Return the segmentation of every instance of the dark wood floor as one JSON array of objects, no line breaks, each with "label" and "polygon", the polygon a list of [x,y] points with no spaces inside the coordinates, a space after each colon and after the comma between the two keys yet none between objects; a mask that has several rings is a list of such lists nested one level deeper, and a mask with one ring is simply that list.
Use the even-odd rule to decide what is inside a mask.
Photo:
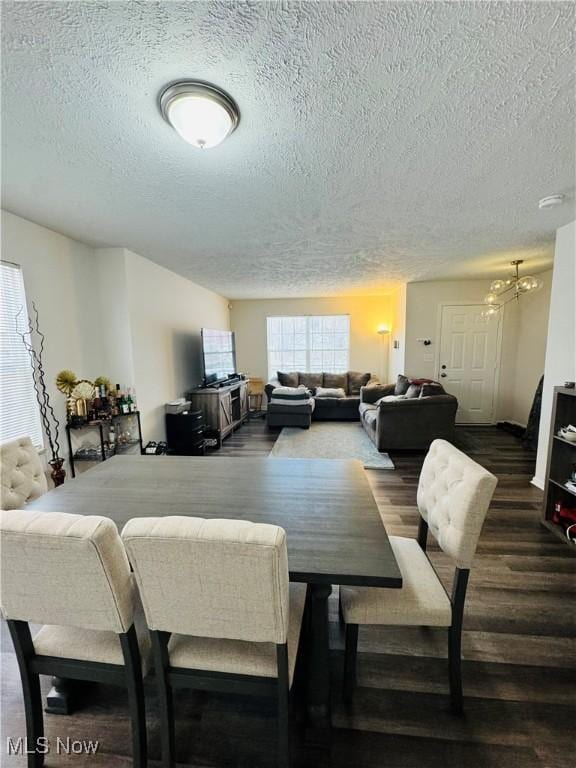
[{"label": "dark wood floor", "polygon": [[[538,524],[541,493],[531,485],[535,455],[522,449],[516,438],[492,428],[459,429],[458,444],[500,479],[482,536],[470,584],[463,644],[466,717],[457,719],[448,712],[445,631],[420,628],[364,629],[360,633],[359,682],[353,714],[346,714],[338,697],[343,653],[334,596],[331,613],[334,736],[331,755],[325,758],[308,747],[296,744],[294,768],[312,768],[323,764],[341,768],[570,768],[576,763],[574,604],[576,562],[569,549]],[[180,763],[193,766],[274,766],[274,711],[257,701],[184,693],[177,697],[177,753]],[[111,688],[92,686],[87,691],[88,703],[71,718],[46,717],[47,736],[100,740],[97,757],[49,756],[46,766],[115,767],[130,765],[130,743],[124,696]],[[390,533],[413,536],[416,528],[415,496],[422,455],[393,455],[396,471],[368,471],[385,525]],[[24,758],[6,757],[6,737],[24,735],[23,710],[17,671],[9,644],[4,637],[0,765],[25,766]],[[228,439],[218,456],[267,455],[276,436],[267,432],[261,421],[251,422]],[[159,758],[158,727],[153,689],[147,697],[151,757]],[[431,556],[443,577],[450,573],[441,554],[434,550]]]}]

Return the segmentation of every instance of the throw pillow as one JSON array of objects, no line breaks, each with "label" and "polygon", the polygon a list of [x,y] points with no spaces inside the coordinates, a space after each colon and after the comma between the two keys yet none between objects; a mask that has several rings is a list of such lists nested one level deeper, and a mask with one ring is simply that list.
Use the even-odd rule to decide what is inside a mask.
[{"label": "throw pillow", "polygon": [[311,396],[309,391],[303,386],[297,388],[281,386],[274,389],[271,395],[270,405],[293,406],[299,406],[308,405],[311,401]]},{"label": "throw pillow", "polygon": [[379,399],[375,402],[375,405],[378,406],[381,404],[395,402],[406,399],[406,395],[387,395],[389,396],[384,396]]},{"label": "throw pillow", "polygon": [[346,396],[345,390],[342,388],[336,388],[318,387],[316,391],[316,398],[342,398]]},{"label": "throw pillow", "polygon": [[398,375],[397,380],[395,387],[394,394],[397,395],[405,395],[410,385],[410,380],[406,376],[402,375]]},{"label": "throw pillow", "polygon": [[421,390],[421,385],[411,383],[408,388],[405,394],[406,398],[408,399],[419,398]]},{"label": "throw pillow", "polygon": [[292,387],[297,387],[299,382],[298,381],[298,373],[294,372],[286,373],[278,371],[277,376],[279,382],[281,386]]},{"label": "throw pillow", "polygon": [[324,373],[323,384],[324,388],[337,388],[342,389],[346,392],[348,388],[348,373],[339,374],[329,373]]},{"label": "throw pillow", "polygon": [[367,384],[371,377],[371,373],[348,372],[348,395],[359,395],[361,387]]},{"label": "throw pillow", "polygon": [[314,394],[317,387],[323,386],[323,373],[306,373],[298,372],[298,384],[303,385],[310,389]]},{"label": "throw pillow", "polygon": [[435,384],[439,383],[427,378],[416,378],[410,380],[410,383],[418,385],[429,384]]},{"label": "throw pillow", "polygon": [[422,385],[421,390],[420,397],[436,396],[444,393],[443,387],[438,383],[426,383]]}]

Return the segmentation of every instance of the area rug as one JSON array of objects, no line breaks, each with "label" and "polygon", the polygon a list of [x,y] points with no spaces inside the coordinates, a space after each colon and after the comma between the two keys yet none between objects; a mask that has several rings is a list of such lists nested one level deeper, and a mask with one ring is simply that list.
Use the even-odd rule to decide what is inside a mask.
[{"label": "area rug", "polygon": [[352,459],[361,460],[365,469],[381,469],[394,470],[394,464],[387,453],[379,453],[359,423],[314,422],[308,430],[295,427],[284,427],[269,455],[278,458],[312,458],[335,459]]}]

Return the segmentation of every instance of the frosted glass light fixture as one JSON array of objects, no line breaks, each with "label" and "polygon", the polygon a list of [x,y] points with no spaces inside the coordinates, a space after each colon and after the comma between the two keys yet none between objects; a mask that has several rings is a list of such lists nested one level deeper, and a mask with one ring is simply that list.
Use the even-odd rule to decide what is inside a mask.
[{"label": "frosted glass light fixture", "polygon": [[216,86],[199,81],[180,81],[165,88],[160,95],[160,108],[164,118],[186,142],[200,149],[206,149],[216,147],[237,128],[240,117],[238,107],[230,96]]}]

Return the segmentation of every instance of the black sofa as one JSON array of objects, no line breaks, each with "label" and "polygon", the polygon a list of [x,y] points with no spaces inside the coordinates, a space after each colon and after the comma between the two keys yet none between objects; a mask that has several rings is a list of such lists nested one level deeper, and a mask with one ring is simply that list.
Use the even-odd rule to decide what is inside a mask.
[{"label": "black sofa", "polygon": [[[312,415],[312,421],[330,420],[347,421],[358,421],[360,417],[359,409],[360,403],[360,391],[363,386],[379,384],[378,380],[369,373],[361,373],[349,371],[341,374],[326,373],[278,372],[278,376],[267,383],[265,387],[266,397],[270,400],[273,390],[279,386],[297,387],[303,384],[310,390],[315,401],[315,405]],[[318,387],[344,389],[346,397],[336,398],[316,397],[316,391]],[[283,426],[303,426],[300,424],[291,424],[289,418],[291,413],[287,412]],[[279,426],[275,423],[271,426]]]}]

